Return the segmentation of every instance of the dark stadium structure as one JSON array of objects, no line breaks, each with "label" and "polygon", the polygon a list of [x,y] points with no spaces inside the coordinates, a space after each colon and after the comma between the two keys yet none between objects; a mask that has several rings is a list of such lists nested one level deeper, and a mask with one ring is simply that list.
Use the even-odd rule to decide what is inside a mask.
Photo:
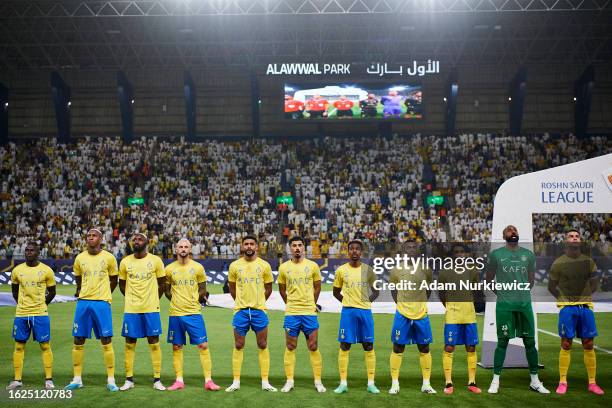
[{"label": "dark stadium structure", "polygon": [[[0,98],[3,106],[1,126],[10,138],[63,135],[53,103],[50,81],[52,71],[66,86],[59,100],[65,102],[62,123],[72,137],[122,134],[122,123],[127,126],[131,137],[154,135],[173,136],[258,137],[357,134],[440,134],[448,131],[448,118],[453,118],[452,131],[543,133],[550,132],[607,133],[612,127],[612,1],[606,0],[304,0],[62,1],[1,1],[0,5]],[[266,75],[267,64],[298,62],[344,63],[361,72],[371,63],[403,64],[430,59],[440,61],[440,74],[418,78],[424,90],[425,119],[408,123],[319,124],[303,123],[287,125],[282,116],[282,84],[287,78]],[[448,95],[447,86],[451,77],[458,88],[454,98]],[[520,85],[524,96],[511,98]],[[118,98],[118,87],[129,91]]]}]

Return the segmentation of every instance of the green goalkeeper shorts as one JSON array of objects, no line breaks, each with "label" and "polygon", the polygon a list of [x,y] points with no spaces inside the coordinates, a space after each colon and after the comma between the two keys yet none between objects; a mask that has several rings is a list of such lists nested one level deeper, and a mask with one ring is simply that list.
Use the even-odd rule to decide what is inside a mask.
[{"label": "green goalkeeper shorts", "polygon": [[527,308],[524,310],[506,310],[498,305],[496,309],[496,317],[497,333],[498,339],[505,338],[509,339],[517,337],[525,338],[526,337],[535,337],[535,324],[533,311],[531,307]]}]

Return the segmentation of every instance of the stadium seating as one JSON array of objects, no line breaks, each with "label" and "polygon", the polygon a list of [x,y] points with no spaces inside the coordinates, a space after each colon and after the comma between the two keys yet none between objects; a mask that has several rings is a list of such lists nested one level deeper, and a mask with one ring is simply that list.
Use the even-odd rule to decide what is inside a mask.
[{"label": "stadium seating", "polygon": [[[515,175],[581,160],[612,151],[611,139],[595,136],[580,140],[574,136],[554,137],[547,135],[508,137],[479,134],[464,134],[454,137],[421,136],[382,138],[323,138],[298,141],[256,140],[237,142],[206,141],[201,143],[188,143],[181,139],[142,138],[127,146],[118,138],[82,139],[71,145],[56,144],[55,139],[38,139],[1,148],[0,194],[2,203],[0,258],[22,258],[26,241],[34,239],[44,243],[41,257],[70,258],[83,249],[85,230],[94,225],[104,228],[107,248],[119,257],[129,251],[127,238],[134,230],[146,230],[151,238],[151,252],[171,258],[172,244],[178,237],[187,236],[195,242],[194,256],[236,257],[239,253],[239,238],[246,232],[256,233],[262,241],[262,256],[282,252],[284,239],[293,232],[308,237],[310,256],[339,256],[346,253],[346,242],[353,237],[362,237],[370,248],[383,249],[386,244],[411,236],[430,241],[489,241],[494,194],[502,181]],[[604,215],[590,217],[555,217],[552,225],[536,221],[535,240],[559,241],[561,227],[577,223],[590,232],[589,239],[605,244],[612,240],[611,220]],[[290,192],[296,200],[282,214],[276,210],[275,198],[283,192]],[[444,204],[429,206],[425,198],[435,191],[447,197]],[[127,204],[130,199],[143,198],[144,204]]]}]

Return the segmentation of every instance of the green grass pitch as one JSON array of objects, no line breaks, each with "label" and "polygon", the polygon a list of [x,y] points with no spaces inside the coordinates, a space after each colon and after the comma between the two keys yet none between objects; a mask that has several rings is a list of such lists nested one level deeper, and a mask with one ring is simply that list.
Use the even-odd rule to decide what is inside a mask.
[{"label": "green grass pitch", "polygon": [[[202,374],[196,349],[188,345],[185,351],[185,390],[174,392],[161,392],[152,390],[150,354],[145,341],[139,339],[135,364],[136,388],[128,392],[110,393],[104,387],[106,378],[99,341],[89,340],[86,344],[83,378],[85,387],[74,392],[71,400],[10,400],[4,387],[13,377],[12,358],[13,344],[11,333],[14,307],[0,307],[0,407],[40,406],[45,407],[114,407],[144,404],[148,407],[212,406],[287,407],[414,407],[471,406],[508,407],[546,406],[562,408],[580,405],[585,408],[610,406],[612,390],[612,355],[597,351],[598,381],[607,394],[601,397],[586,392],[587,381],[580,346],[575,343],[570,370],[568,395],[559,396],[554,393],[558,377],[559,338],[540,333],[540,360],[545,366],[539,375],[553,395],[537,395],[528,389],[529,376],[526,369],[506,369],[502,375],[500,394],[492,396],[485,393],[492,375],[490,370],[478,368],[477,381],[484,393],[480,395],[471,394],[464,388],[467,378],[464,349],[458,348],[455,353],[454,372],[455,394],[448,396],[443,394],[442,345],[443,316],[430,316],[434,333],[432,384],[439,394],[425,395],[420,393],[421,378],[416,347],[408,346],[404,358],[400,379],[402,389],[400,395],[388,395],[390,385],[389,366],[391,315],[375,315],[377,364],[376,380],[382,394],[374,395],[366,393],[366,376],[363,352],[358,344],[352,347],[349,370],[349,393],[337,396],[332,392],[338,383],[337,353],[339,345],[336,340],[339,314],[320,313],[320,347],[323,357],[323,381],[329,392],[319,395],[313,387],[311,366],[303,337],[299,339],[296,372],[296,388],[288,394],[261,391],[255,338],[251,333],[247,336],[240,391],[234,393],[204,392]],[[233,340],[231,324],[232,311],[207,307],[204,312],[213,364],[213,379],[223,388],[231,384],[231,359]],[[71,326],[75,303],[50,305],[54,362],[54,380],[57,387],[64,387],[72,378],[71,355]],[[269,312],[270,319],[269,346],[271,354],[270,382],[279,389],[284,383],[283,353],[284,349],[283,312]],[[39,347],[31,342],[27,342],[23,380],[26,388],[42,389],[44,381]],[[124,299],[116,289],[113,305],[117,384],[122,385],[124,378],[124,342],[120,335]],[[599,313],[596,317],[599,333],[595,344],[608,350],[612,349],[612,314]],[[171,347],[165,341],[165,332],[161,340],[163,357],[162,380],[168,387],[174,380]],[[557,315],[539,315],[539,328],[556,333]],[[167,329],[168,300],[161,300],[163,329]],[[73,294],[74,287],[59,287],[59,294]],[[213,285],[208,289],[213,293],[220,293],[220,287]],[[0,290],[9,291],[5,285]],[[482,327],[482,316],[478,322]]]}]

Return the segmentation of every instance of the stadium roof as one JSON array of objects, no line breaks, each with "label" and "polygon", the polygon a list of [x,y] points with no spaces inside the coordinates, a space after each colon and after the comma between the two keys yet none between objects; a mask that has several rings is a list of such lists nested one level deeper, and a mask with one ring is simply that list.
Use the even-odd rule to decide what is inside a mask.
[{"label": "stadium roof", "polygon": [[12,71],[50,69],[132,69],[185,68],[216,66],[255,66],[272,62],[301,61],[319,61],[365,63],[377,61],[402,62],[435,58],[447,65],[570,65],[607,64],[612,60],[612,0],[175,0],[153,1],[9,1],[0,2],[0,71]]}]

